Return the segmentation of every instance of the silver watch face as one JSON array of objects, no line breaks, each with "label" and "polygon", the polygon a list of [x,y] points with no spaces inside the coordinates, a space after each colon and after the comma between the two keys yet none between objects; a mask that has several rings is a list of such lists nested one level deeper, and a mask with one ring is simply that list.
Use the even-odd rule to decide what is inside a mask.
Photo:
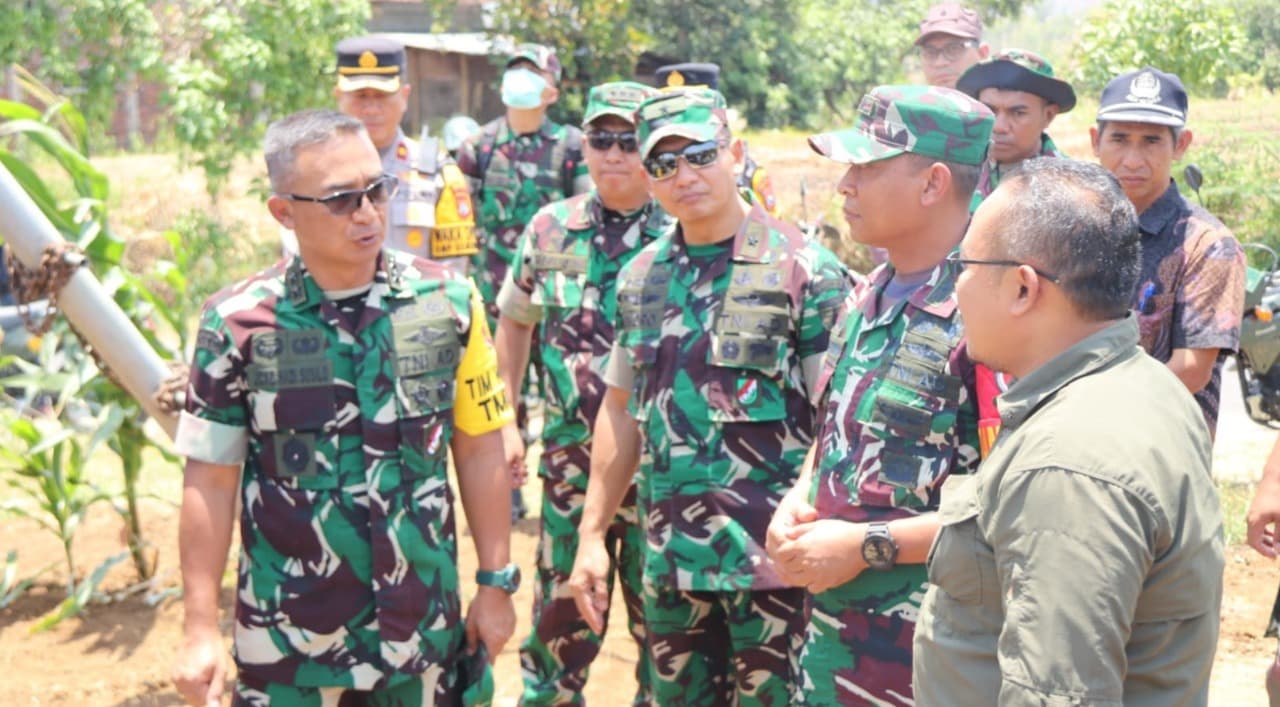
[{"label": "silver watch face", "polygon": [[863,559],[871,569],[888,569],[894,566],[898,549],[895,543],[885,530],[878,530],[868,533],[865,537],[862,548]]}]

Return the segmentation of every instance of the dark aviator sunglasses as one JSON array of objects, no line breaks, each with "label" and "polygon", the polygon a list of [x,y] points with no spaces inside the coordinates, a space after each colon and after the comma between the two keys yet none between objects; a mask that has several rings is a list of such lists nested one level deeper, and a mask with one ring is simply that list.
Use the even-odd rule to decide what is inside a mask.
[{"label": "dark aviator sunglasses", "polygon": [[358,210],[366,197],[373,206],[383,206],[398,192],[399,178],[385,173],[365,187],[358,189],[339,191],[323,197],[313,197],[287,193],[278,194],[283,198],[297,202],[316,203],[324,205],[333,216],[347,216]]},{"label": "dark aviator sunglasses", "polygon": [[719,156],[721,145],[715,140],[687,144],[682,150],[664,152],[650,155],[643,163],[648,174],[655,180],[664,180],[675,176],[678,169],[678,162],[682,158],[691,166],[699,169],[704,168],[714,163]]}]

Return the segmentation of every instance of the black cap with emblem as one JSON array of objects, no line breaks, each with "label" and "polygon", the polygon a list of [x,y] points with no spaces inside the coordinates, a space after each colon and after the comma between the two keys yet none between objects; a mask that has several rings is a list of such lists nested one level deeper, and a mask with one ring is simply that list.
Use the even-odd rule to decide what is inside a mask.
[{"label": "black cap with emblem", "polygon": [[365,36],[345,39],[336,46],[337,61],[338,89],[344,92],[352,92],[367,88],[392,93],[401,89],[401,77],[405,73],[406,59],[404,46],[398,42],[384,37]]},{"label": "black cap with emblem", "polygon": [[711,63],[681,63],[661,66],[655,72],[655,78],[659,88],[676,88],[702,86],[713,89],[718,89],[718,82],[721,70],[717,64]]},{"label": "black cap with emblem", "polygon": [[1188,95],[1178,76],[1148,66],[1139,70],[1116,76],[1103,90],[1097,115],[1097,121],[1135,122],[1170,126],[1176,128],[1185,127],[1188,108]]}]

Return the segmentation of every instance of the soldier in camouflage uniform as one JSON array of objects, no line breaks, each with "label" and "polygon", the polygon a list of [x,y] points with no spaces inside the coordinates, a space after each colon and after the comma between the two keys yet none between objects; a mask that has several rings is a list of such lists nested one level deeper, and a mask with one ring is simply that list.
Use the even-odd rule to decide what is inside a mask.
[{"label": "soldier in camouflage uniform", "polygon": [[554,123],[545,114],[557,98],[562,65],[554,51],[544,45],[528,44],[520,45],[508,60],[502,88],[506,114],[488,123],[461,146],[457,164],[469,180],[479,208],[478,225],[481,236],[481,248],[472,258],[472,270],[494,327],[498,315],[497,295],[512,264],[518,238],[537,210],[551,202],[588,191],[592,184],[582,157],[582,134],[578,128]]},{"label": "soldier in camouflage uniform", "polygon": [[1057,114],[1069,112],[1076,104],[1076,96],[1070,84],[1054,77],[1052,66],[1039,55],[1020,49],[1008,49],[969,68],[956,83],[956,89],[980,101],[993,111],[996,117],[989,154],[971,204],[971,210],[975,210],[982,200],[994,190],[1003,175],[1023,161],[1034,156],[1065,157],[1045,132]]},{"label": "soldier in camouflage uniform", "polygon": [[[525,686],[522,704],[581,704],[589,666],[598,652],[603,635],[592,632],[577,611],[567,584],[578,545],[577,527],[581,516],[589,469],[591,428],[605,392],[604,369],[613,343],[619,269],[641,249],[671,228],[673,221],[650,196],[635,136],[634,111],[641,101],[657,91],[634,82],[614,82],[591,88],[583,120],[587,143],[584,155],[596,189],[549,205],[538,212],[521,238],[513,267],[499,295],[500,316],[496,338],[502,376],[509,390],[519,389],[536,326],[542,352],[539,372],[546,394],[539,473],[544,483],[532,631],[520,648]],[[649,704],[648,675],[641,610],[640,583],[643,537],[636,521],[634,490],[630,491],[604,537],[628,610],[628,625],[640,649],[635,704]]]},{"label": "soldier in camouflage uniform", "polygon": [[1172,166],[1190,146],[1194,135],[1186,126],[1189,100],[1178,76],[1149,67],[1113,78],[1101,95],[1096,127],[1090,129],[1094,154],[1103,166],[1116,176],[1138,212],[1142,240],[1141,279],[1133,300],[1140,329],[1140,346],[1175,373],[1191,391],[1202,410],[1212,436],[1216,431],[1223,361],[1238,348],[1244,303],[1245,263],[1243,252],[1232,232],[1210,213],[1181,195],[1171,176]]},{"label": "soldier in camouflage uniform", "polygon": [[217,703],[225,673],[217,603],[239,492],[241,549],[236,596],[234,647],[239,679],[234,705],[335,705],[344,694],[361,704],[454,705],[460,697],[458,661],[481,644],[496,656],[514,628],[511,580],[480,587],[463,623],[456,565],[456,537],[447,450],[452,448],[460,491],[482,570],[510,577],[506,512],[505,467],[499,430],[511,418],[478,294],[465,278],[436,263],[383,248],[387,204],[396,187],[359,120],[330,111],[303,111],[271,125],[264,143],[273,192],[267,203],[274,217],[297,234],[300,252],[210,298],[202,313],[187,398],[174,445],[187,459],[180,534],[186,637],[174,681],[190,704]]},{"label": "soldier in camouflage uniform", "polygon": [[[744,140],[739,140],[743,154],[741,168],[737,173],[737,182],[740,192],[750,203],[759,204],[772,216],[778,216],[778,207],[771,179],[765,168],[753,159]],[[662,66],[655,71],[655,78],[659,86],[667,89],[700,86],[718,90],[720,67],[713,63],[682,63]],[[725,111],[730,117],[731,128],[734,120],[732,108]]]},{"label": "soldier in camouflage uniform", "polygon": [[862,98],[855,127],[812,137],[809,144],[820,154],[850,166],[838,186],[854,240],[886,249],[890,260],[872,273],[870,282],[851,295],[834,330],[815,393],[821,402],[820,432],[798,483],[786,496],[769,527],[768,548],[782,578],[808,590],[808,628],[800,658],[799,702],[810,705],[858,704],[912,705],[911,650],[916,613],[927,583],[925,557],[939,526],[936,516],[942,482],[950,475],[972,473],[979,461],[974,365],[969,361],[954,292],[956,272],[946,258],[961,242],[967,223],[969,200],[985,154],[994,118],[983,105],[952,89],[918,86],[880,86]]},{"label": "soldier in camouflage uniform", "polygon": [[609,386],[594,429],[591,472],[571,588],[587,621],[598,630],[608,598],[605,532],[637,469],[638,510],[645,530],[644,615],[655,702],[664,705],[786,705],[794,678],[794,646],[801,627],[803,591],[786,587],[764,556],[764,533],[773,509],[794,480],[815,432],[816,410],[810,401],[838,309],[849,288],[850,278],[835,256],[739,197],[734,176],[735,149],[720,93],[699,87],[648,99],[637,111],[637,130],[652,193],[678,221],[677,229],[643,249],[620,273],[618,334],[604,379]]},{"label": "soldier in camouflage uniform", "polygon": [[[487,123],[480,131],[464,142],[458,153],[458,165],[468,178],[479,207],[477,222],[481,236],[481,248],[472,258],[472,274],[484,300],[490,327],[496,327],[498,314],[497,295],[512,264],[518,239],[537,211],[548,203],[586,192],[592,185],[582,157],[582,135],[578,127],[556,124],[546,117],[547,109],[557,100],[562,68],[555,51],[537,44],[522,44],[509,58],[502,82],[502,99],[507,109],[505,115]],[[512,500],[515,518],[522,518],[526,513],[518,487],[523,478],[513,478]],[[527,411],[521,394],[517,409],[521,432],[527,434]],[[539,347],[534,347],[533,358],[535,363]]]},{"label": "soldier in camouflage uniform", "polygon": [[[384,172],[398,177],[400,186],[388,207],[387,246],[442,263],[459,273],[466,275],[470,256],[478,251],[471,197],[466,179],[451,158],[442,155],[438,140],[427,137],[420,141],[407,137],[399,127],[406,110],[411,86],[403,81],[405,70],[405,49],[397,41],[380,37],[360,37],[342,40],[336,47],[338,80],[333,92],[339,111],[362,120],[381,156]],[[286,251],[291,254],[298,252],[290,234],[286,239]]]}]

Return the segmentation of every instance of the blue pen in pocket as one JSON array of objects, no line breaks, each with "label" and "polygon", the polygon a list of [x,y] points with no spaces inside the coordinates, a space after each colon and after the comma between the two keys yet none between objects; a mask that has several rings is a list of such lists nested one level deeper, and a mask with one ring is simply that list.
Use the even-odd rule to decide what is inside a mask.
[{"label": "blue pen in pocket", "polygon": [[1155,308],[1155,303],[1153,298],[1156,291],[1156,283],[1148,281],[1144,286],[1139,297],[1137,309],[1141,314],[1148,315],[1153,313]]}]

